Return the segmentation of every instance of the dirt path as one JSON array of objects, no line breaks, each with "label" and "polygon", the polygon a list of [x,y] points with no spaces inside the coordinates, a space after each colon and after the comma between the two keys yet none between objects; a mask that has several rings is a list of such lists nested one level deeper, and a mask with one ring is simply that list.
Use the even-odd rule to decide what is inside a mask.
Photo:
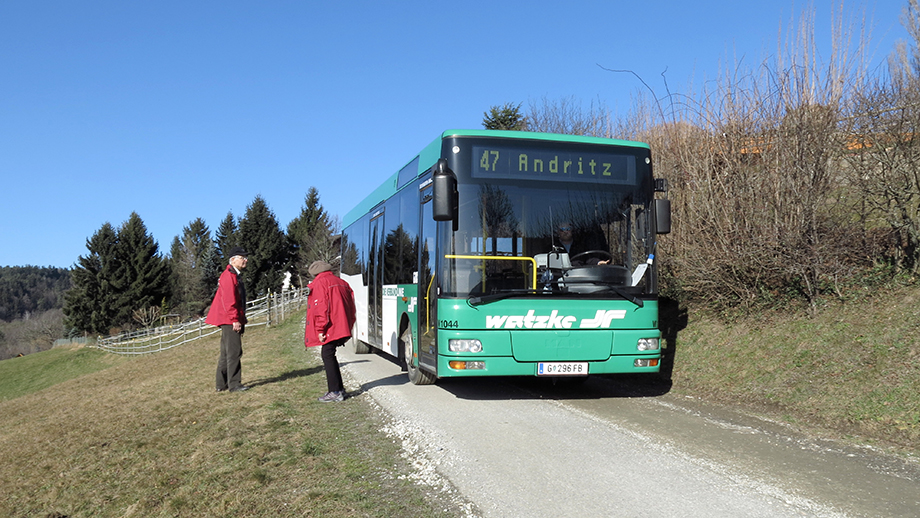
[{"label": "dirt path", "polygon": [[880,454],[870,449],[855,449],[802,436],[781,425],[725,411],[654,391],[644,393],[610,378],[593,378],[581,386],[563,387],[535,379],[442,380],[433,386],[413,386],[392,362],[375,355],[358,355],[339,349],[350,390],[357,390],[391,416],[390,425],[383,432],[403,442],[404,451],[416,464],[419,481],[440,488],[446,480],[479,509],[473,513],[488,517],[596,516],[773,517],[798,516],[827,517],[879,517],[916,516],[920,510],[920,466]]}]

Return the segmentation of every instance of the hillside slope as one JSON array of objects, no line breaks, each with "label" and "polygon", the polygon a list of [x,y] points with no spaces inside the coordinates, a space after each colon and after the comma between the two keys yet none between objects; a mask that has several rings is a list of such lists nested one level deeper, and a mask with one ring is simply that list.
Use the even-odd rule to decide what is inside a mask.
[{"label": "hillside slope", "polygon": [[[410,469],[398,460],[397,446],[380,434],[379,416],[358,398],[337,406],[315,403],[325,384],[319,359],[303,350],[301,320],[296,316],[278,328],[249,330],[244,341],[244,381],[255,388],[242,394],[215,394],[212,386],[217,337],[146,357],[124,358],[89,349],[65,348],[0,362],[0,504],[1,516],[181,516],[318,514],[325,516],[461,516],[464,505],[440,493],[438,505],[402,476]],[[674,368],[665,370],[671,392],[752,410],[801,427],[813,433],[890,447],[915,454],[920,440],[920,348],[916,310],[920,287],[880,290],[862,302],[823,308],[814,315],[763,315],[727,325],[697,309],[672,306],[661,314]]]},{"label": "hillside slope", "polygon": [[837,303],[820,308],[814,315],[767,313],[727,324],[696,309],[680,309],[661,316],[670,319],[672,353],[674,357],[673,392],[749,409],[817,432],[916,452],[920,443],[920,320],[918,316],[919,286],[878,289],[858,302]]},{"label": "hillside slope", "polygon": [[410,470],[398,454],[398,446],[380,432],[381,422],[361,397],[330,405],[315,401],[325,390],[325,379],[319,356],[303,349],[302,317],[295,316],[279,327],[249,329],[244,337],[243,380],[252,390],[236,394],[214,392],[214,376],[219,340],[215,337],[156,354],[133,358],[116,358],[101,352],[75,349],[32,354],[30,366],[16,358],[0,362],[0,370],[23,370],[20,380],[36,376],[52,381],[65,367],[67,356],[90,371],[55,384],[39,383],[26,394],[0,379],[0,517],[62,516],[75,517],[228,516],[265,517],[284,516],[378,516],[460,516],[459,507],[439,492],[437,504],[405,476]]}]

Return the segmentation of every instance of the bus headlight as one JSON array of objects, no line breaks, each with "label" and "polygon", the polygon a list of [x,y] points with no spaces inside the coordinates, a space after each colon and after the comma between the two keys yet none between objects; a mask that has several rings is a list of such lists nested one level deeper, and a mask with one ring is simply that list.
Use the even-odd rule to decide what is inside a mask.
[{"label": "bus headlight", "polygon": [[478,353],[482,351],[482,345],[479,339],[450,339],[448,343],[449,352],[463,352]]},{"label": "bus headlight", "polygon": [[637,343],[637,350],[642,351],[659,350],[659,338],[640,338]]}]

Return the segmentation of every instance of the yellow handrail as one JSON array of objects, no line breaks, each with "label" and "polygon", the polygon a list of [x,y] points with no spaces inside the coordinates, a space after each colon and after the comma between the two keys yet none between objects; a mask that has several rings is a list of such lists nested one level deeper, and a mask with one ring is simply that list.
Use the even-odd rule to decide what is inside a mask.
[{"label": "yellow handrail", "polygon": [[445,259],[466,259],[481,260],[485,263],[485,260],[499,260],[522,261],[530,261],[532,264],[532,289],[536,291],[537,277],[537,264],[535,259],[531,257],[519,257],[497,256],[469,255],[445,255]]},{"label": "yellow handrail", "polygon": [[434,279],[435,279],[435,275],[431,275],[428,286],[426,290],[425,300],[426,308],[426,329],[424,335],[426,336],[430,332],[432,328],[430,320],[431,308],[431,303],[430,294]]}]

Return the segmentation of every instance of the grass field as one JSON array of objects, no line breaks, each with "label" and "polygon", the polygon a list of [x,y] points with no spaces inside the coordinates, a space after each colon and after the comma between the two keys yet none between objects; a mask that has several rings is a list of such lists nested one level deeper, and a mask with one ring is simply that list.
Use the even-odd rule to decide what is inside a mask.
[{"label": "grass field", "polygon": [[315,399],[325,391],[325,376],[317,356],[303,349],[301,321],[295,318],[276,328],[255,328],[244,335],[243,380],[253,388],[243,393],[215,393],[213,379],[219,341],[212,338],[154,355],[126,359],[91,349],[59,349],[0,362],[0,517],[186,517],[231,516],[246,517],[315,516],[332,517],[461,516],[461,504],[452,497],[406,480],[409,470],[398,454],[398,445],[378,431],[383,424],[360,397],[337,404],[321,404]]}]

